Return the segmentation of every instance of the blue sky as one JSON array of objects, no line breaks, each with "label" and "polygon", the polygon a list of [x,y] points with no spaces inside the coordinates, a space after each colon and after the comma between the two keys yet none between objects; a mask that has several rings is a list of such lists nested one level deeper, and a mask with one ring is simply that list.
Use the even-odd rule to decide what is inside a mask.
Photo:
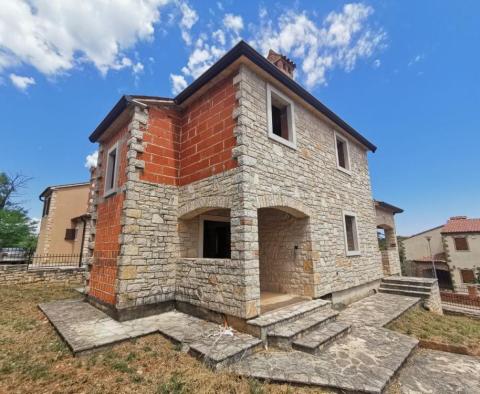
[{"label": "blue sky", "polygon": [[124,93],[169,96],[190,82],[242,37],[264,53],[271,46],[294,59],[298,66],[297,80],[328,106],[378,146],[378,152],[369,156],[374,197],[402,207],[406,211],[397,217],[397,233],[406,235],[440,224],[453,214],[480,218],[480,115],[480,50],[479,2],[474,0],[452,1],[372,1],[350,2],[329,1],[263,2],[208,1],[196,2],[153,0],[124,0],[113,7],[104,1],[30,0],[31,7],[21,0],[11,0],[0,7],[0,105],[2,149],[0,160],[0,170],[34,177],[22,198],[32,217],[40,218],[41,210],[38,194],[48,185],[82,181],[89,178],[84,159],[97,148],[88,141],[88,136],[120,97]]}]

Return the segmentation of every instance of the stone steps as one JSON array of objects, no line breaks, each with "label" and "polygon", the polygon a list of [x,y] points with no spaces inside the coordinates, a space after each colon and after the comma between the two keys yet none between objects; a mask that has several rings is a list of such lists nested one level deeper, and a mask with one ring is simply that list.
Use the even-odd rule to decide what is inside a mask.
[{"label": "stone steps", "polygon": [[250,334],[262,339],[265,342],[267,338],[267,334],[276,328],[295,321],[301,318],[311,315],[324,309],[330,309],[331,302],[319,299],[295,304],[270,312],[264,314],[254,319],[247,321],[247,330]]},{"label": "stone steps", "polygon": [[276,327],[268,332],[267,339],[268,344],[283,349],[290,349],[294,341],[316,329],[325,325],[335,320],[339,313],[329,308],[325,308],[308,315],[299,318],[294,321],[288,322]]},{"label": "stone steps", "polygon": [[300,338],[293,341],[292,345],[293,349],[299,350],[311,354],[317,354],[338,339],[341,338],[349,333],[351,329],[351,324],[335,321],[327,324],[320,328],[316,329]]},{"label": "stone steps", "polygon": [[391,284],[407,285],[416,286],[423,286],[431,288],[434,283],[435,283],[436,279],[428,278],[405,277],[404,277],[393,276],[389,277],[382,278],[382,284],[386,283]]},{"label": "stone steps", "polygon": [[405,289],[422,292],[430,292],[431,287],[422,285],[418,285],[400,284],[392,283],[384,282],[386,283],[381,282],[380,288],[387,289],[392,289],[405,290]]},{"label": "stone steps", "polygon": [[399,295],[403,296],[421,298],[425,298],[429,297],[430,293],[428,292],[422,291],[418,291],[407,289],[399,290],[401,289],[394,289],[384,288],[380,285],[379,292],[381,293],[385,293]]}]

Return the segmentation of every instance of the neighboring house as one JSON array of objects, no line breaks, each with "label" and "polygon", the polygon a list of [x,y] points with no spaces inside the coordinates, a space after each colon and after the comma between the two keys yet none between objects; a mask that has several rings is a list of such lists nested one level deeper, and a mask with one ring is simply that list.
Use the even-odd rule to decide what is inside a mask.
[{"label": "neighboring house", "polygon": [[88,216],[87,212],[88,208],[90,191],[90,182],[52,186],[47,187],[40,195],[40,200],[43,201],[43,211],[36,251],[36,255],[46,255],[74,254],[79,255],[85,252],[88,242],[89,233],[88,228]]},{"label": "neighboring house", "polygon": [[[480,219],[469,219],[465,216],[456,216],[449,219],[446,224],[425,231],[403,240],[403,244],[405,251],[406,260],[412,263],[414,272],[418,276],[433,277],[433,267],[432,260],[434,260],[439,283],[444,288],[454,288],[458,290],[464,290],[466,284],[475,282],[480,274]],[[431,255],[426,237],[430,237]]]},{"label": "neighboring house", "polygon": [[[338,302],[347,302],[365,295],[377,287],[384,272],[375,229],[386,222],[376,218],[378,209],[382,211],[392,230],[395,207],[378,204],[376,209],[372,196],[367,154],[377,148],[294,81],[292,72],[295,66],[287,57],[270,52],[270,61],[242,41],[176,97],[123,96],[91,135],[89,140],[100,143],[94,202],[91,212],[94,227],[90,244],[92,255],[86,289],[90,301],[120,320],[154,313],[174,307],[204,316],[223,316],[236,324],[265,312],[278,299],[278,306],[297,299],[325,297]],[[398,257],[386,273],[399,273]],[[392,239],[388,246],[397,249]]]}]

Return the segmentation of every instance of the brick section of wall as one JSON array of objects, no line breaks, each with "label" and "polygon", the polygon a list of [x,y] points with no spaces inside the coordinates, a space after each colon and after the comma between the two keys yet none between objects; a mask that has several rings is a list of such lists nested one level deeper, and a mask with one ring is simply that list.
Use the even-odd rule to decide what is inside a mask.
[{"label": "brick section of wall", "polygon": [[236,167],[237,163],[232,157],[232,149],[236,143],[233,131],[235,124],[232,114],[236,101],[232,78],[230,77],[217,84],[185,109],[183,113],[182,127],[180,143],[180,154],[179,185],[184,185],[228,170]]},{"label": "brick section of wall", "polygon": [[137,158],[145,162],[145,167],[140,177],[141,180],[158,184],[175,185],[178,183],[180,148],[181,112],[171,107],[166,106],[159,108],[150,108],[149,113],[148,126],[143,132],[144,152],[138,153]]},{"label": "brick section of wall", "polygon": [[287,213],[276,209],[266,208],[259,210],[258,217],[260,280],[261,290],[282,293],[289,293],[309,296],[313,296],[313,264],[311,256],[311,243],[309,238],[310,230],[307,218],[296,218]]},{"label": "brick section of wall", "polygon": [[83,268],[34,269],[28,270],[26,265],[0,265],[0,285],[6,285],[23,284],[43,282],[50,283],[70,285],[71,284],[78,284],[82,283],[85,273],[85,269]]},{"label": "brick section of wall", "polygon": [[[117,260],[120,250],[119,237],[122,230],[121,218],[124,200],[123,186],[126,180],[127,146],[128,127],[125,125],[108,140],[102,144],[97,168],[96,191],[97,191],[96,212],[94,216],[96,222],[95,233],[95,245],[93,255],[93,263],[90,270],[88,283],[89,295],[109,304],[115,304],[115,283],[117,272]],[[118,141],[119,147],[118,158],[119,162],[118,173],[117,193],[107,197],[103,197],[108,150]]]}]

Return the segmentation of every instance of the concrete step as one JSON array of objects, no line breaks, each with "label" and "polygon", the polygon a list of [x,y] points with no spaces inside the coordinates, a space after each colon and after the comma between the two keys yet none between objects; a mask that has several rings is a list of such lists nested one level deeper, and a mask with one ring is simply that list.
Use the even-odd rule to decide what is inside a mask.
[{"label": "concrete step", "polygon": [[270,312],[263,314],[256,318],[247,321],[247,330],[250,334],[258,337],[265,341],[267,337],[267,333],[279,326],[280,326],[286,323],[292,322],[300,318],[308,316],[324,309],[330,309],[331,302],[320,299],[307,301],[292,305]]},{"label": "concrete step", "polygon": [[288,322],[276,327],[268,332],[268,344],[283,349],[290,349],[293,341],[294,341],[316,329],[325,325],[335,320],[339,313],[330,308],[326,308],[305,316],[299,318],[294,321]]},{"label": "concrete step", "polygon": [[399,284],[411,285],[416,286],[425,286],[430,287],[435,283],[436,279],[429,278],[407,277],[393,276],[388,277],[382,278],[382,283]]},{"label": "concrete step", "polygon": [[381,287],[385,289],[410,290],[429,293],[431,289],[431,287],[422,285],[399,284],[396,283],[382,282],[380,286]]},{"label": "concrete step", "polygon": [[317,329],[316,329],[300,338],[293,341],[292,346],[294,349],[313,354],[318,354],[323,349],[336,340],[348,334],[351,329],[351,324],[336,321],[327,324]]},{"label": "concrete step", "polygon": [[379,292],[381,293],[385,293],[399,295],[411,297],[421,298],[425,298],[429,296],[431,294],[428,292],[422,292],[410,290],[406,289],[406,290],[393,289],[383,288],[380,285]]}]

